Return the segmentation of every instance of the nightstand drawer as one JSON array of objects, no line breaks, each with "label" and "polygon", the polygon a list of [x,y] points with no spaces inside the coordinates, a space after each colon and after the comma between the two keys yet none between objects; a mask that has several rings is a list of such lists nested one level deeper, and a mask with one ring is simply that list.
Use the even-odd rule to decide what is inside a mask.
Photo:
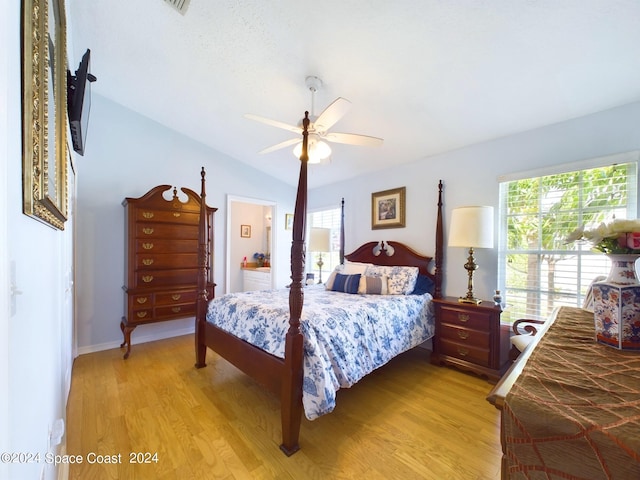
[{"label": "nightstand drawer", "polygon": [[452,341],[451,340],[442,338],[440,339],[441,349],[441,354],[458,358],[478,365],[489,366],[490,349],[476,347],[468,344],[464,344]]},{"label": "nightstand drawer", "polygon": [[487,331],[481,331],[459,327],[447,324],[441,324],[440,334],[441,338],[446,339],[474,347],[486,349],[490,349],[490,333]]},{"label": "nightstand drawer", "polygon": [[483,330],[487,331],[489,327],[491,316],[482,312],[471,311],[468,309],[446,307],[442,306],[441,309],[441,314],[440,323],[447,323],[458,326],[463,326],[467,328],[478,330]]}]

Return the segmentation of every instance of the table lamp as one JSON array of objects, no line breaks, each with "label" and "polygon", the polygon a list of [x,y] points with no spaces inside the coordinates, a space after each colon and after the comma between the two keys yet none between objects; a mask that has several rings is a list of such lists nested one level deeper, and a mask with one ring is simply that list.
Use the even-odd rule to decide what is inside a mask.
[{"label": "table lamp", "polygon": [[469,254],[467,262],[464,266],[468,273],[468,290],[466,296],[459,298],[459,302],[479,304],[482,300],[475,298],[473,291],[473,273],[478,267],[473,256],[474,248],[493,248],[493,220],[494,216],[493,211],[493,207],[487,206],[467,206],[453,209],[452,213],[448,243],[449,247],[463,247],[469,249]]},{"label": "table lamp", "polygon": [[319,253],[317,265],[319,270],[319,279],[318,283],[322,283],[322,267],[324,263],[322,259],[322,252],[330,252],[330,235],[331,229],[327,228],[322,228],[312,227],[310,231],[310,237],[309,250],[312,252],[317,252]]}]

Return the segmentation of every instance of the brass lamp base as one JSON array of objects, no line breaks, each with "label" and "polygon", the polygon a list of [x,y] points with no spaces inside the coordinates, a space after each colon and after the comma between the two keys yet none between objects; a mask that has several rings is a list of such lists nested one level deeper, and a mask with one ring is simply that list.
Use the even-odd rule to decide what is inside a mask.
[{"label": "brass lamp base", "polygon": [[323,260],[322,259],[322,255],[320,252],[319,257],[317,264],[319,271],[319,279],[318,284],[322,284],[322,267],[324,264]]},{"label": "brass lamp base", "polygon": [[469,298],[467,297],[459,297],[458,302],[461,303],[478,304],[482,303],[482,300],[474,297]]},{"label": "brass lamp base", "polygon": [[464,266],[468,273],[468,290],[466,296],[459,298],[459,303],[480,304],[482,300],[475,298],[473,292],[473,273],[478,267],[473,256],[473,248],[470,248],[468,257],[467,262]]}]

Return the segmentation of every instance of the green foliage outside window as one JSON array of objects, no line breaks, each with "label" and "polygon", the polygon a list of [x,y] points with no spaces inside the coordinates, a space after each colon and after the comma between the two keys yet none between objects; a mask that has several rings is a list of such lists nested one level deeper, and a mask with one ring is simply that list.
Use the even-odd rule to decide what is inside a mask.
[{"label": "green foliage outside window", "polygon": [[509,306],[502,317],[512,321],[518,318],[546,318],[556,305],[581,306],[583,296],[592,279],[608,272],[608,261],[604,255],[591,252],[589,246],[566,242],[566,237],[580,225],[595,226],[601,222],[635,215],[636,163],[602,167],[501,183],[502,219],[500,260],[506,300]]}]

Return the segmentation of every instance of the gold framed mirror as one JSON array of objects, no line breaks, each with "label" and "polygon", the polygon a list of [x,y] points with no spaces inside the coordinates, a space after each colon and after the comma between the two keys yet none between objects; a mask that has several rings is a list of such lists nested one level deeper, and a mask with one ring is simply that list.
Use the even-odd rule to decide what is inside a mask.
[{"label": "gold framed mirror", "polygon": [[67,217],[67,169],[69,158],[67,139],[67,104],[66,19],[63,0],[23,0],[22,61],[23,103],[23,213],[62,231]]}]

